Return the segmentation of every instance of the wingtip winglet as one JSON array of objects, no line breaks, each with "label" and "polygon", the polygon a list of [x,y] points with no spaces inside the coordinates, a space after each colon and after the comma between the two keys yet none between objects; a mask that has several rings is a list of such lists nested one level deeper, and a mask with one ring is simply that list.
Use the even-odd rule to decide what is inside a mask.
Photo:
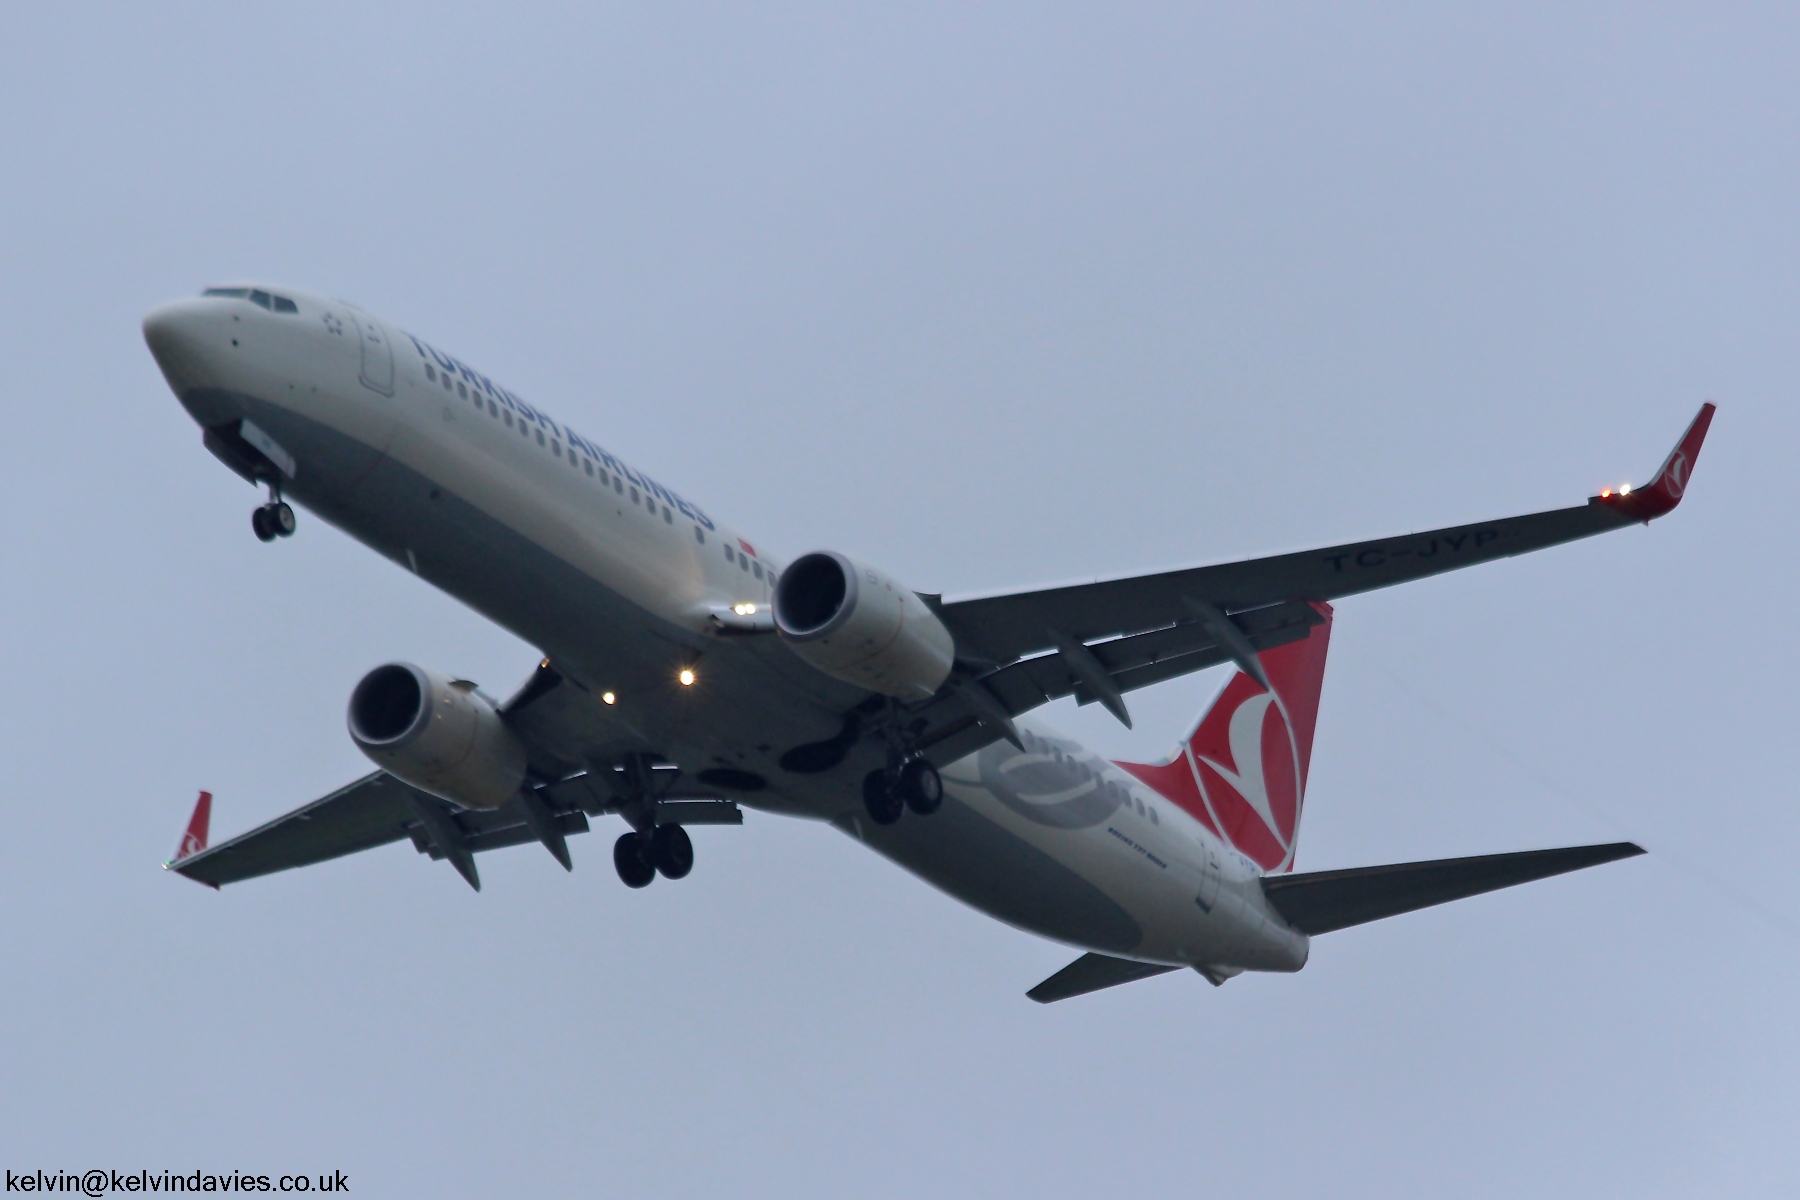
[{"label": "wingtip winglet", "polygon": [[1647,523],[1674,510],[1683,498],[1716,408],[1715,404],[1709,401],[1702,405],[1698,413],[1648,485],[1637,490],[1604,491],[1594,500],[1624,513],[1633,519]]},{"label": "wingtip winglet", "polygon": [[[212,794],[202,789],[199,793],[195,808],[173,859],[163,864],[165,869],[173,869],[185,875],[179,866],[183,861],[199,854],[207,848],[209,831]],[[206,884],[218,891],[216,882]],[[207,883],[203,879],[195,882]]]},{"label": "wingtip winglet", "polygon": [[212,797],[210,792],[201,790],[197,802],[173,860],[177,863],[206,850],[208,840]]}]

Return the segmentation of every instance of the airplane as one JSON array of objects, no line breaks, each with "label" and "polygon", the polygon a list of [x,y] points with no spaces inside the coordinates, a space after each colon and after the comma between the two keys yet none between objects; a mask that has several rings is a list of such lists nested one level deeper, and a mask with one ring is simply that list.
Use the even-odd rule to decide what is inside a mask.
[{"label": "airplane", "polygon": [[[254,535],[271,544],[296,533],[293,501],[539,649],[543,657],[511,698],[496,700],[466,678],[400,661],[374,667],[350,691],[348,734],[377,769],[332,793],[218,845],[207,845],[212,796],[203,792],[170,869],[212,888],[401,841],[480,888],[477,854],[535,841],[571,870],[569,839],[610,813],[627,825],[612,847],[615,871],[631,889],[687,876],[695,860],[688,826],[742,824],[744,809],[825,821],[947,893],[1004,922],[1079,949],[1082,956],[1026,993],[1044,1003],[1184,969],[1218,985],[1243,971],[1298,972],[1315,935],[1643,853],[1631,842],[1303,873],[1292,871],[1332,621],[1332,600],[1655,520],[1680,504],[1715,408],[1707,402],[1647,486],[1610,488],[1574,507],[1262,558],[1034,590],[951,599],[911,590],[870,563],[829,548],[787,559],[452,355],[349,304],[274,285],[223,284],[151,310],[142,325],[152,355],[213,456],[267,495],[251,516]],[[1221,694],[1162,762],[1110,762],[1026,715],[1056,698],[1099,704],[1129,728],[1128,692],[1225,663],[1235,667]]]}]

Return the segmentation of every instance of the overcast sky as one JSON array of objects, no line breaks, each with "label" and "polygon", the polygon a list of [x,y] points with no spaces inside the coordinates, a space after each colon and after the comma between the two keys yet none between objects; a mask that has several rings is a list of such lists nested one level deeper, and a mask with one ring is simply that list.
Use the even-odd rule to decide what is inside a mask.
[{"label": "overcast sky", "polygon": [[[1294,5],[315,5],[11,5],[0,21],[0,323],[7,416],[0,471],[7,867],[0,874],[0,1157],[8,1169],[346,1170],[355,1195],[922,1196],[1790,1196],[1800,1192],[1800,946],[1795,661],[1800,19],[1791,5]],[[693,876],[630,893],[609,866],[615,818],[575,841],[572,877],[533,845],[484,856],[482,894],[403,845],[214,893],[162,872],[199,787],[214,791],[216,838],[308,801],[369,769],[343,730],[346,696],[367,667],[401,657],[511,692],[537,653],[303,511],[295,538],[265,547],[248,528],[256,493],[209,456],[141,343],[140,316],[158,302],[248,276],[347,298],[444,347],[788,556],[829,546],[947,595],[1233,558],[1558,506],[1652,472],[1703,399],[1721,407],[1683,508],[1659,524],[1341,603],[1297,861],[1301,870],[1635,838],[1651,856],[1320,938],[1299,976],[1163,977],[1045,1008],[1022,995],[1074,952],[990,921],[825,827],[751,813],[743,829],[700,830]],[[1223,681],[1217,670],[1134,695],[1135,732],[1062,704],[1048,718],[1113,756],[1162,754]]]}]

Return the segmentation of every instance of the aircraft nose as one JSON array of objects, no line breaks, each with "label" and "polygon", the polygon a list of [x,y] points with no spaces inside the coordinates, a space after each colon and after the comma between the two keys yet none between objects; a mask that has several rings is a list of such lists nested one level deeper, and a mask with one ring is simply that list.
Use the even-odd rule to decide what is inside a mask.
[{"label": "aircraft nose", "polygon": [[184,393],[200,371],[209,339],[206,335],[209,322],[203,305],[193,300],[183,300],[158,306],[144,317],[143,330],[147,345],[172,387],[179,394]]}]

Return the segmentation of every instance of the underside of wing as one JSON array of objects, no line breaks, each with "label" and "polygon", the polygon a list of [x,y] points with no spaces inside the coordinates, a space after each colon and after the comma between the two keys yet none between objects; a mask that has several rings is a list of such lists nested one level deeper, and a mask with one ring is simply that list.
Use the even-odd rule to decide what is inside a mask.
[{"label": "underside of wing", "polygon": [[948,761],[1002,737],[1019,742],[1010,719],[1050,700],[1072,695],[1080,702],[1098,701],[1130,726],[1123,693],[1231,660],[1260,683],[1259,652],[1302,638],[1333,599],[1548,547],[1654,519],[1672,511],[1683,496],[1715,407],[1703,407],[1648,486],[1636,491],[1603,492],[1580,506],[1251,560],[1010,594],[948,601],[924,597],[954,637],[958,665],[950,686],[912,713],[906,737]]},{"label": "underside of wing", "polygon": [[174,860],[169,868],[191,879],[215,887],[294,867],[310,865],[407,838],[409,822],[416,821],[407,796],[413,789],[379,770],[264,825],[219,844]]},{"label": "underside of wing", "polygon": [[[380,771],[209,849],[186,841],[181,855],[165,866],[183,876],[213,887],[321,862],[405,839],[433,860],[449,860],[472,886],[480,889],[474,854],[538,840],[568,868],[567,836],[589,832],[589,817],[620,810],[619,782],[583,773],[544,786],[526,787],[509,802],[491,810],[460,809]],[[653,780],[655,825],[741,824],[743,814],[735,803],[704,793],[675,788]]]}]

